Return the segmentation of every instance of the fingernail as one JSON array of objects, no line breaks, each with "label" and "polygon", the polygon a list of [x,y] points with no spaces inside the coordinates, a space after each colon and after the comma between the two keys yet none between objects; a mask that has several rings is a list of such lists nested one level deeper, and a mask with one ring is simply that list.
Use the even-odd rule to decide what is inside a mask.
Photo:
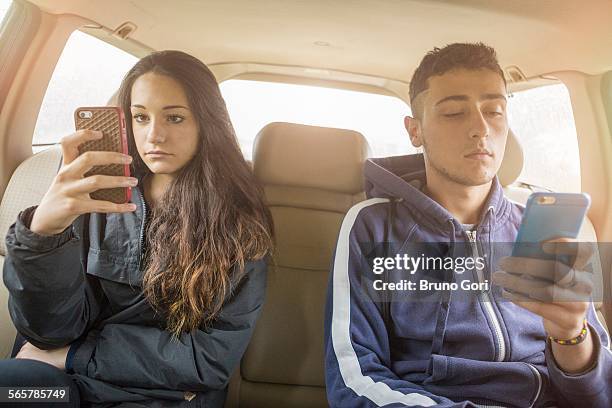
[{"label": "fingernail", "polygon": [[136,210],[137,207],[136,204],[130,204],[128,208],[131,210]]},{"label": "fingernail", "polygon": [[130,156],[124,156],[123,160],[125,164],[126,163],[131,163],[132,161],[132,157]]},{"label": "fingernail", "polygon": [[128,181],[128,184],[132,186],[134,186],[138,184],[138,179],[134,178],[130,178]]}]

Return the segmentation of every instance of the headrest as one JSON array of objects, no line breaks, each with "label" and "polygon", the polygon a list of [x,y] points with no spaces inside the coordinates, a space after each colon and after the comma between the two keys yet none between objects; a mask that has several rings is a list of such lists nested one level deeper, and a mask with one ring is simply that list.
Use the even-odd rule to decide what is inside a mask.
[{"label": "headrest", "polygon": [[[21,163],[13,173],[9,182],[6,188],[0,204],[0,236],[4,237],[9,229],[10,225],[14,223],[18,216],[19,212],[31,206],[39,204],[45,194],[49,188],[62,162],[62,153],[60,145],[57,145],[44,150],[30,157]],[[6,250],[4,239],[0,240],[0,255],[6,255]]]},{"label": "headrest", "polygon": [[253,151],[253,162],[255,175],[262,184],[314,188],[350,194],[354,194],[363,191],[363,164],[369,153],[369,147],[364,137],[356,131],[278,122],[273,122],[262,128],[255,139]]},{"label": "headrest", "polygon": [[522,148],[515,134],[510,130],[509,130],[505,148],[504,157],[497,174],[500,184],[504,187],[516,182],[522,171],[524,162],[524,157]]}]

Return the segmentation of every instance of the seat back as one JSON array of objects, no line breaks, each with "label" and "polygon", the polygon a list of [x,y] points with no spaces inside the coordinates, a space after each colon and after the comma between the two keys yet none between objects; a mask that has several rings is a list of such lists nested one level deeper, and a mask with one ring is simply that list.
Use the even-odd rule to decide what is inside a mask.
[{"label": "seat back", "polygon": [[[20,164],[14,172],[3,195],[0,205],[0,269],[3,268],[6,252],[5,237],[9,227],[14,223],[20,211],[28,207],[38,204],[48,189],[60,166],[62,157],[60,147],[56,146],[35,154]],[[8,356],[12,348],[16,332],[9,315],[7,307],[8,292],[3,283],[0,287],[0,359]]]},{"label": "seat back", "polygon": [[273,260],[269,266],[266,302],[252,339],[238,370],[231,383],[227,406],[254,407],[327,407],[325,391],[323,325],[325,297],[330,267],[339,229],[346,211],[356,203],[364,199],[362,168],[368,153],[367,143],[362,135],[354,131],[283,123],[271,123],[261,130],[255,142],[253,163],[255,175],[264,188],[267,201],[274,220],[276,247]]}]

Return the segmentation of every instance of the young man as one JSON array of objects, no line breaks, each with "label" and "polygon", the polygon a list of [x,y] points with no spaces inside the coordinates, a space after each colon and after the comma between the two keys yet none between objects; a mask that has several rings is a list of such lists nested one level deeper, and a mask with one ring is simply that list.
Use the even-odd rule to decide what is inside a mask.
[{"label": "young man", "polygon": [[[326,379],[329,404],[334,407],[466,406],[541,406],[612,407],[612,358],[608,338],[589,301],[591,288],[581,276],[593,251],[582,249],[574,259],[571,283],[538,279],[555,270],[555,261],[502,256],[510,254],[501,244],[515,241],[524,208],[506,199],[496,176],[502,161],[508,132],[506,83],[493,49],[482,44],[454,44],[428,52],[413,76],[410,87],[413,116],[404,120],[413,146],[423,147],[424,154],[369,160],[365,167],[367,200],[354,206],[346,215],[338,239],[326,308]],[[448,274],[435,269],[415,268],[410,273],[407,257],[426,259],[424,253],[457,262],[464,248],[474,262],[466,273],[455,265]],[[552,301],[544,295],[554,293],[569,294],[572,301]],[[567,250],[561,245],[549,244],[548,251],[556,254]]]}]

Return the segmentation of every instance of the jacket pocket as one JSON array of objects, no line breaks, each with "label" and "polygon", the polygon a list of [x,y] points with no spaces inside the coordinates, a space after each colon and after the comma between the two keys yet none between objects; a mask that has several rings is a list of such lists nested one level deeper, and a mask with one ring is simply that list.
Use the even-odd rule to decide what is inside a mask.
[{"label": "jacket pocket", "polygon": [[431,357],[428,370],[429,377],[424,381],[424,384],[430,383],[434,383],[442,381],[446,379],[449,375],[448,370],[449,366],[448,361],[448,357],[443,355],[433,354]]},{"label": "jacket pocket", "polygon": [[534,374],[528,364],[521,362],[496,362],[467,359],[438,355],[431,355],[428,371],[429,376],[423,381],[423,387],[434,394],[442,395],[455,400],[471,400],[484,405],[498,404],[523,407],[529,407],[538,388],[534,381]]}]

